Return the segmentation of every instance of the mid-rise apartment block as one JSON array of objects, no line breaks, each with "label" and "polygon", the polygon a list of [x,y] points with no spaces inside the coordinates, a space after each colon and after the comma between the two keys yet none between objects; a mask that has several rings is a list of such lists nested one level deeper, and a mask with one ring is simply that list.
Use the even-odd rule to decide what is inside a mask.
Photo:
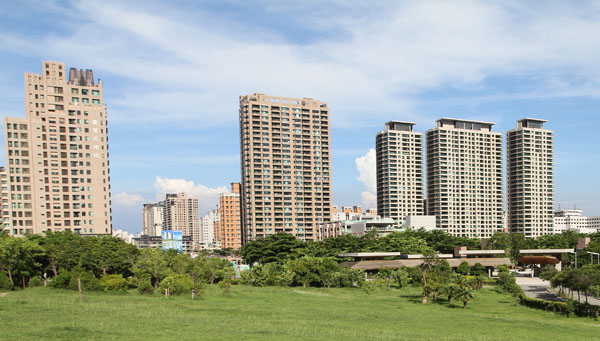
[{"label": "mid-rise apartment block", "polygon": [[437,121],[436,127],[426,132],[427,170],[427,214],[436,216],[437,227],[453,235],[476,238],[486,238],[503,229],[503,175],[502,134],[491,131],[494,123],[447,118],[443,118]]},{"label": "mid-rise apartment block", "polygon": [[554,160],[553,156],[554,142],[554,133],[550,130],[544,129],[543,124],[548,121],[537,119],[526,118],[518,121],[516,129],[511,130],[506,133],[507,154],[507,185],[508,225],[511,232],[516,233],[522,233],[527,237],[535,237],[553,233],[554,219]]},{"label": "mid-rise apartment block", "polygon": [[201,230],[197,198],[188,197],[186,193],[179,193],[175,194],[167,194],[164,203],[164,230],[182,231],[183,235],[191,236],[194,243],[199,243],[201,239]]},{"label": "mid-rise apartment block", "polygon": [[160,236],[163,229],[164,221],[164,202],[160,201],[162,202],[157,203],[145,204],[143,206],[143,224],[142,235],[156,236]]},{"label": "mid-rise apartment block", "polygon": [[239,249],[242,245],[241,211],[240,195],[241,187],[241,183],[232,183],[231,186],[232,190],[231,193],[222,193],[219,198],[218,213],[219,219],[215,224],[215,238],[219,241],[222,248],[231,248],[235,250]]},{"label": "mid-rise apartment block", "polygon": [[424,215],[423,153],[423,138],[422,133],[413,131],[414,122],[391,121],[386,123],[385,129],[376,135],[377,202],[377,213],[383,217],[392,218],[400,225],[405,224],[405,218],[410,215]]},{"label": "mid-rise apartment block", "polygon": [[317,236],[317,225],[330,220],[331,199],[330,113],[327,103],[309,98],[296,98],[272,96],[263,94],[240,96],[240,110],[239,108],[242,182],[242,221],[244,242],[279,232],[290,233],[303,240],[315,240]]},{"label": "mid-rise apartment block", "polygon": [[112,234],[111,218],[107,128],[107,114],[103,99],[102,81],[94,81],[93,70],[65,69],[65,63],[42,61],[42,74],[25,73],[25,118],[4,117],[4,131],[6,158],[6,190],[2,205],[2,229],[13,235],[51,231],[70,231],[84,235]]}]

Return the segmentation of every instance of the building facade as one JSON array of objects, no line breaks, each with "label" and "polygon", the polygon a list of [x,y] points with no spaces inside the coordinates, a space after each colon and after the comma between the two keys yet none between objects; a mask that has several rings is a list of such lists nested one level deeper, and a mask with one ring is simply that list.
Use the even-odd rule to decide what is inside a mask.
[{"label": "building facade", "polygon": [[553,156],[554,144],[554,133],[550,130],[544,129],[543,124],[548,121],[537,119],[526,118],[518,121],[516,129],[511,130],[506,133],[507,154],[507,201],[508,227],[512,233],[522,233],[527,237],[535,237],[553,233],[554,213],[554,160]]},{"label": "building facade", "polygon": [[554,234],[563,233],[563,232],[573,230],[579,233],[591,233],[600,232],[600,216],[593,216],[589,217],[583,215],[583,211],[575,209],[570,210],[560,210],[554,212]]},{"label": "building facade", "polygon": [[67,231],[87,235],[112,234],[108,143],[107,136],[107,114],[103,99],[102,81],[95,82],[92,70],[65,69],[65,63],[42,61],[42,74],[25,73],[25,118],[4,117],[7,185],[2,212],[3,218],[2,227],[12,235],[50,231]]},{"label": "building facade", "polygon": [[437,227],[454,235],[475,238],[488,238],[498,231],[502,231],[503,223],[503,175],[502,134],[491,131],[494,123],[447,118],[443,118],[437,121],[436,128],[426,131],[427,171],[427,214],[436,216]]},{"label": "building facade", "polygon": [[191,236],[193,242],[197,244],[201,241],[201,230],[198,206],[198,199],[194,198],[188,197],[186,193],[179,193],[175,194],[167,194],[164,203],[164,230],[182,231],[184,236]]},{"label": "building facade", "polygon": [[207,244],[213,244],[216,240],[215,236],[215,232],[218,226],[219,219],[219,215],[218,210],[211,210],[201,218],[201,224],[202,228],[201,237],[202,243]]},{"label": "building facade", "polygon": [[280,232],[290,233],[303,240],[317,240],[317,225],[329,220],[331,211],[330,111],[327,103],[309,98],[299,98],[279,97],[260,94],[240,96],[240,142],[242,190],[242,221],[244,242]]},{"label": "building facade", "polygon": [[232,190],[231,193],[222,193],[219,198],[218,213],[219,219],[216,223],[215,238],[219,241],[222,248],[231,248],[235,250],[239,249],[242,245],[241,211],[240,195],[241,187],[241,183],[232,183],[231,186]]},{"label": "building facade", "polygon": [[142,234],[152,236],[161,236],[161,231],[163,230],[164,220],[164,202],[160,201],[162,202],[151,204],[144,204],[143,209],[143,225]]},{"label": "building facade", "polygon": [[379,215],[393,219],[401,225],[405,223],[405,217],[411,215],[424,215],[423,154],[423,137],[421,133],[413,131],[414,122],[391,121],[386,123],[385,129],[376,135],[377,202],[377,211]]}]

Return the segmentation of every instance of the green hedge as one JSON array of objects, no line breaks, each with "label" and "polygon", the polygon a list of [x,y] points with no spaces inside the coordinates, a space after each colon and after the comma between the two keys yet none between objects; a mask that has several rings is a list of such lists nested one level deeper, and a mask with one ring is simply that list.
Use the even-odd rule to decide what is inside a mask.
[{"label": "green hedge", "polygon": [[581,316],[586,316],[594,318],[596,318],[600,317],[600,306],[596,306],[587,304],[576,304],[575,307],[574,311],[576,315]]},{"label": "green hedge", "polygon": [[557,302],[544,300],[540,299],[532,298],[522,295],[520,295],[520,304],[533,308],[562,313],[568,315],[570,311],[569,307],[568,307],[567,303],[563,302]]},{"label": "green hedge", "polygon": [[574,313],[578,316],[583,317],[589,317],[596,318],[600,317],[600,306],[596,306],[587,304],[583,304],[575,302],[556,302],[533,298],[522,295],[520,295],[520,304],[533,308],[562,313],[562,314],[569,315],[570,313]]}]

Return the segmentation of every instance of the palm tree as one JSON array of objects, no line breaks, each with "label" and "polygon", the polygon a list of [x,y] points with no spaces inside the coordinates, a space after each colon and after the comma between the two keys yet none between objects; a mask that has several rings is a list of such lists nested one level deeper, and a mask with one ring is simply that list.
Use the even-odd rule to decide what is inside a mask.
[{"label": "palm tree", "polygon": [[456,299],[463,302],[463,308],[466,309],[468,301],[474,298],[474,297],[470,288],[462,286],[460,286],[454,296]]},{"label": "palm tree", "polygon": [[452,283],[447,283],[441,287],[441,293],[447,296],[448,298],[448,303],[451,304],[452,298],[455,297],[458,292],[460,288],[458,284]]}]

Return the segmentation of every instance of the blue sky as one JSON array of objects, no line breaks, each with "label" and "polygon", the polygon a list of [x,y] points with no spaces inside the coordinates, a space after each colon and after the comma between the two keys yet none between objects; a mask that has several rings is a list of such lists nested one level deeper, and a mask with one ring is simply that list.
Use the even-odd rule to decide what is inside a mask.
[{"label": "blue sky", "polygon": [[199,197],[201,213],[215,207],[218,194],[228,188],[230,182],[239,181],[238,96],[258,92],[289,97],[310,97],[329,102],[332,116],[333,194],[334,204],[373,206],[374,193],[374,138],[388,119],[417,121],[416,129],[423,132],[435,125],[435,120],[443,116],[496,121],[495,131],[504,132],[516,126],[516,120],[526,116],[548,119],[547,128],[556,131],[556,206],[583,208],[586,215],[600,215],[599,155],[597,133],[600,122],[600,3],[594,2],[543,1],[539,2],[425,1],[217,1],[213,2],[169,1],[102,1],[4,1],[0,2],[0,114],[23,117],[23,72],[41,72],[41,60],[64,61],[68,67],[93,68],[95,77],[103,79],[105,100],[108,107],[111,176],[114,227],[136,232],[141,229],[141,203],[158,199],[167,192],[187,191]]}]

